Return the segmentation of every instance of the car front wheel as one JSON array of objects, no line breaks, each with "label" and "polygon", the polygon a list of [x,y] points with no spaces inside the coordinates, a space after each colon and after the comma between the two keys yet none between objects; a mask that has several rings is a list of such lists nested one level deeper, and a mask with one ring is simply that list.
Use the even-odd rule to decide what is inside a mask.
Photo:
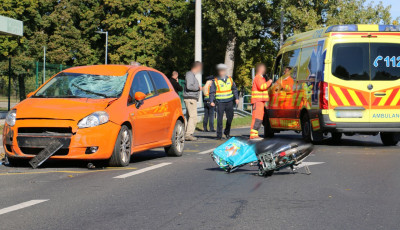
[{"label": "car front wheel", "polygon": [[185,138],[185,128],[183,123],[181,122],[183,121],[178,120],[176,123],[173,133],[172,138],[172,145],[167,147],[165,147],[165,151],[168,156],[173,156],[177,157],[182,156],[184,148]]},{"label": "car front wheel", "polygon": [[130,129],[126,126],[124,124],[121,128],[115,144],[113,153],[110,159],[109,160],[109,165],[115,167],[124,167],[128,165],[129,165],[130,161],[131,154],[132,140],[132,133]]}]

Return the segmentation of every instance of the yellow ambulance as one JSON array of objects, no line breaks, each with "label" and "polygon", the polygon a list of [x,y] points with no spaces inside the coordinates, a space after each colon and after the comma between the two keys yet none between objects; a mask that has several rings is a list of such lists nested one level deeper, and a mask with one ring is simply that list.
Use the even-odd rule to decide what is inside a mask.
[{"label": "yellow ambulance", "polygon": [[362,134],[375,135],[379,134],[384,145],[396,145],[400,138],[400,26],[388,25],[362,25],[336,25],[296,35],[287,39],[278,54],[272,72],[274,84],[271,88],[269,106],[264,118],[265,136],[271,137],[278,132],[288,130],[301,131],[303,138],[307,141],[318,142],[331,135],[333,141],[339,142],[343,134],[348,135]]}]

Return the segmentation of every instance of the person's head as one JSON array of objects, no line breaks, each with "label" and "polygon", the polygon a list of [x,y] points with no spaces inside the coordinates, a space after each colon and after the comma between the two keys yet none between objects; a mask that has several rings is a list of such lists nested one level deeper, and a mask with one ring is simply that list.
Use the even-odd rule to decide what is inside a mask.
[{"label": "person's head", "polygon": [[202,72],[203,64],[199,61],[195,61],[192,65],[191,72],[193,72],[195,74],[201,73]]},{"label": "person's head", "polygon": [[226,65],[221,63],[222,64],[218,64],[216,67],[218,74],[220,77],[225,77],[227,73],[227,67]]},{"label": "person's head", "polygon": [[256,66],[256,74],[259,75],[264,75],[266,72],[266,66],[262,63],[258,63]]},{"label": "person's head", "polygon": [[173,79],[177,79],[178,77],[179,76],[177,71],[173,71],[172,73],[172,77]]},{"label": "person's head", "polygon": [[292,69],[292,68],[288,66],[286,67],[285,67],[284,71],[284,75],[289,75]]},{"label": "person's head", "polygon": [[131,66],[136,67],[138,67],[142,65],[140,63],[135,61],[131,61],[130,64]]}]

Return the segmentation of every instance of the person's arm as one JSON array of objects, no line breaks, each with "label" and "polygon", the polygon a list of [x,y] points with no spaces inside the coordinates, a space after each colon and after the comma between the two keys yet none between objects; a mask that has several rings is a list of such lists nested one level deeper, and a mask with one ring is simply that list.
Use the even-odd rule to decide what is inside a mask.
[{"label": "person's arm", "polygon": [[255,81],[256,86],[259,92],[260,91],[264,91],[268,90],[268,89],[271,85],[272,84],[272,80],[268,80],[267,82],[262,81],[261,78],[256,78]]},{"label": "person's arm", "polygon": [[198,84],[197,80],[194,75],[190,72],[187,72],[185,77],[186,83],[185,82],[186,86],[186,88],[189,92],[190,91],[196,92],[200,90],[200,88]]},{"label": "person's arm", "polygon": [[176,89],[178,92],[183,91],[183,87],[180,85],[178,80],[175,80],[175,85]]},{"label": "person's arm", "polygon": [[210,103],[215,103],[215,99],[216,89],[215,83],[213,80],[210,87],[209,97],[210,99]]},{"label": "person's arm", "polygon": [[237,87],[234,81],[232,81],[232,88],[231,88],[234,95],[234,99],[237,100],[239,99]]}]

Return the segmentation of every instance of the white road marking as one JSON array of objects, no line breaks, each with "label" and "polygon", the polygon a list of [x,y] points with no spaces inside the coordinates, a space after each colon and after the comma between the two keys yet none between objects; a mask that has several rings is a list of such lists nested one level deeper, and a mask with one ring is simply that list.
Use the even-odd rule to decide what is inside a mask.
[{"label": "white road marking", "polygon": [[306,166],[316,165],[326,163],[324,162],[303,162],[299,165],[294,167],[296,170]]},{"label": "white road marking", "polygon": [[165,162],[167,163],[162,163],[148,167],[141,169],[137,170],[124,174],[115,177],[113,178],[123,179],[132,176],[136,175],[152,170],[168,165],[173,164],[169,162]]},{"label": "white road marking", "polygon": [[213,149],[205,150],[207,151],[199,152],[198,154],[202,155],[211,153],[212,152],[216,149],[214,147]]},{"label": "white road marking", "polygon": [[6,208],[0,209],[0,215],[14,211],[25,208],[38,204],[49,200],[47,199],[45,200],[32,200],[15,205],[11,206]]}]

